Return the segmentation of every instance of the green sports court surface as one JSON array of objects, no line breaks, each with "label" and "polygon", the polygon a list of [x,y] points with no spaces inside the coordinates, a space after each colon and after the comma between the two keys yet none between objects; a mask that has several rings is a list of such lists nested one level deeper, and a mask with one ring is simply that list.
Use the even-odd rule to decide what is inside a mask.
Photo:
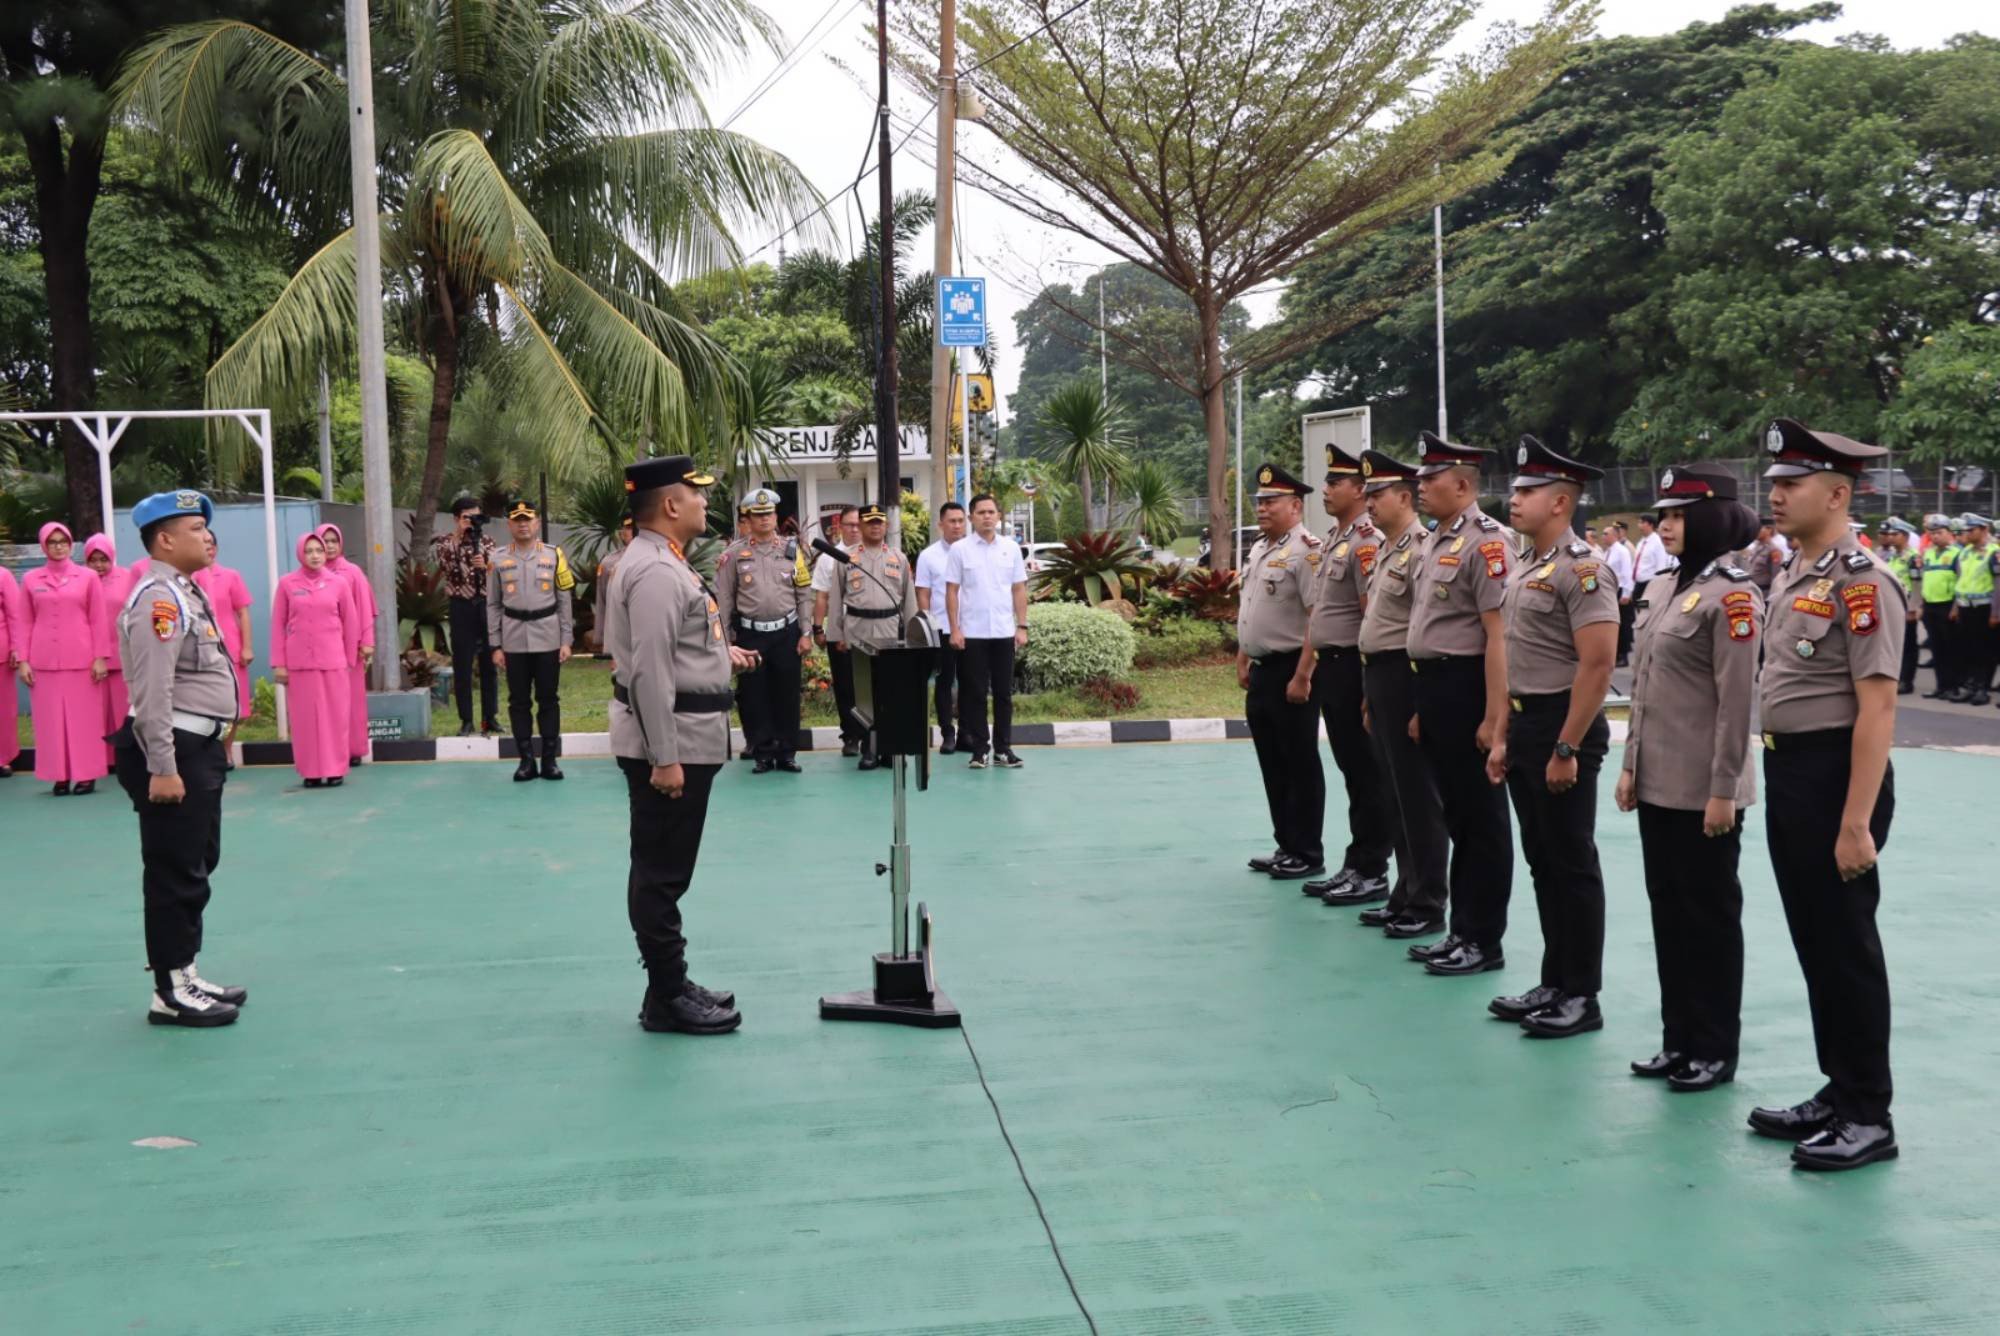
[{"label": "green sports court surface", "polygon": [[1602,1034],[1546,1044],[1483,1015],[1488,996],[1532,985],[1540,947],[1524,868],[1518,871],[1507,971],[1474,979],[1429,979],[1377,934],[1242,865],[1270,845],[1250,748],[1242,743],[1029,749],[1025,771],[971,774],[950,760],[911,806],[918,893],[938,915],[940,979],[961,1006],[1020,1169],[960,1034],[819,1022],[816,995],[861,986],[887,935],[888,780],[815,755],[800,778],[730,769],[718,785],[688,920],[697,979],[739,992],[745,1029],[721,1040],[643,1034],[632,1021],[642,986],[624,918],[623,784],[609,761],[574,760],[565,784],[512,785],[506,763],[370,766],[336,792],[303,792],[290,769],[236,773],[203,968],[253,993],[239,1026],[205,1034],[145,1025],[135,823],[120,793],[56,800],[26,775],[0,784],[0,1329],[10,1333],[905,1332],[1051,1333],[1102,1332],[1992,1332],[2000,1329],[2000,1180],[1993,1135],[2000,1094],[2000,906],[1992,873],[1994,760],[1903,750],[1882,920],[1895,990],[1900,1161],[1840,1177],[1803,1175],[1742,1124],[1749,1105],[1800,1100],[1818,1086],[1804,1001],[1754,814],[1744,856],[1748,961],[1742,1074],[1723,1093],[1676,1097],[1624,1070],[1657,1047],[1656,994],[1635,824],[1604,805],[1601,839],[1611,902]]}]

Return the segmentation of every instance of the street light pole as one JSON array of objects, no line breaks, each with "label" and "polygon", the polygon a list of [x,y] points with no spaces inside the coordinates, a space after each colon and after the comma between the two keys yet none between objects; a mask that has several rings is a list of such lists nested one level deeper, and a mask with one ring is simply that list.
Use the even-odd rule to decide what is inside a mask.
[{"label": "street light pole", "polygon": [[399,624],[394,573],[395,544],[388,445],[380,242],[368,0],[346,0],[345,9],[350,118],[359,388],[361,415],[365,517],[365,574],[377,597],[376,655],[369,679],[378,691],[398,683]]}]

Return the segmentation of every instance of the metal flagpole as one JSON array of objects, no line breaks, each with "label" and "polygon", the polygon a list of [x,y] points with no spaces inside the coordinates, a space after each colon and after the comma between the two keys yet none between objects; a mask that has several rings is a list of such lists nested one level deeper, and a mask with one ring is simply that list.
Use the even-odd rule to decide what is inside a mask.
[{"label": "metal flagpole", "polygon": [[887,0],[877,0],[878,36],[878,163],[880,226],[878,261],[880,284],[880,338],[876,392],[877,503],[881,505],[889,522],[889,540],[893,548],[900,540],[900,446],[897,421],[898,361],[897,357],[893,227],[894,206],[892,185],[887,20]]},{"label": "metal flagpole", "polygon": [[386,373],[369,18],[367,0],[345,0],[351,140],[352,218],[355,241],[358,363],[361,415],[366,548],[364,570],[377,598],[376,655],[370,676],[371,685],[380,691],[396,683],[399,641],[394,556],[392,492],[387,434]]},{"label": "metal flagpole", "polygon": [[1243,526],[1243,378],[1240,372],[1236,378],[1235,455],[1235,491],[1234,522],[1231,538],[1231,548],[1235,556],[1233,569],[1240,572],[1242,565],[1241,534]]}]

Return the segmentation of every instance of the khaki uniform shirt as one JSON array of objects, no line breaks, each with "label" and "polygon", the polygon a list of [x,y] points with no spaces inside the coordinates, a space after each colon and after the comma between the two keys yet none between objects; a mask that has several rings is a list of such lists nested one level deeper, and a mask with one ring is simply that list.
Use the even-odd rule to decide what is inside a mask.
[{"label": "khaki uniform shirt", "polygon": [[1506,583],[1502,610],[1506,641],[1509,695],[1549,695],[1571,690],[1579,661],[1573,633],[1580,627],[1621,621],[1615,582],[1592,549],[1571,531],[1547,551],[1528,554]]},{"label": "khaki uniform shirt", "polygon": [[1276,540],[1261,537],[1248,554],[1242,575],[1238,623],[1238,639],[1241,649],[1251,660],[1304,648],[1322,554],[1319,541],[1302,524]]},{"label": "khaki uniform shirt", "polygon": [[1316,648],[1353,648],[1358,642],[1371,577],[1375,567],[1382,536],[1365,512],[1352,523],[1329,537],[1321,559],[1318,585],[1309,623],[1309,641]]},{"label": "khaki uniform shirt", "polygon": [[119,618],[119,645],[134,732],[152,776],[177,776],[171,714],[181,712],[221,721],[235,720],[238,712],[237,680],[208,597],[193,580],[155,559],[127,598]]},{"label": "khaki uniform shirt", "polygon": [[597,568],[594,595],[594,624],[600,651],[608,654],[608,641],[606,637],[605,611],[611,576],[623,554],[623,547],[614,547],[600,561]]},{"label": "khaki uniform shirt", "polygon": [[1428,534],[1420,522],[1413,519],[1403,533],[1392,541],[1385,541],[1377,554],[1357,644],[1364,655],[1406,650],[1416,574],[1421,565]]},{"label": "khaki uniform shirt", "polygon": [[1796,550],[1773,582],[1768,607],[1768,628],[1761,688],[1761,726],[1767,732],[1779,734],[1851,727],[1859,713],[1853,682],[1870,677],[1899,677],[1905,618],[1905,597],[1892,571],[1847,533],[1815,561],[1806,564]]},{"label": "khaki uniform shirt", "polygon": [[1766,622],[1764,599],[1748,569],[1726,562],[1711,562],[1679,593],[1673,573],[1658,577],[1643,590],[1637,604],[1633,651],[1635,672],[1623,770],[1634,776],[1638,800],[1655,806],[1686,811],[1701,811],[1712,797],[1728,800],[1747,808],[1755,799],[1755,767],[1747,763],[1759,655],[1760,629]]},{"label": "khaki uniform shirt", "polygon": [[[488,636],[491,647],[510,653],[554,652],[571,643],[573,631],[572,596],[574,577],[561,550],[538,540],[531,548],[523,550],[511,544],[498,550],[489,558],[488,587]],[[536,619],[524,620],[508,613],[542,613]]]},{"label": "khaki uniform shirt", "polygon": [[[830,598],[826,632],[827,640],[877,647],[898,644],[899,618],[906,622],[917,610],[912,562],[898,549],[887,544],[871,549],[865,543],[851,553],[851,562],[838,570]],[[888,590],[898,591],[893,599]]]},{"label": "khaki uniform shirt", "polygon": [[767,540],[740,539],[730,544],[717,563],[716,594],[726,634],[732,643],[751,629],[743,626],[742,621],[779,622],[795,617],[800,625],[790,629],[794,638],[810,629],[814,598],[811,567],[800,563],[798,540],[776,535]]},{"label": "khaki uniform shirt", "polygon": [[1514,563],[1506,529],[1473,506],[1431,534],[1413,589],[1407,649],[1413,660],[1484,654],[1487,640],[1481,614],[1499,610]]},{"label": "khaki uniform shirt", "polygon": [[1733,564],[1745,570],[1751,582],[1761,591],[1769,591],[1782,559],[1773,543],[1754,542],[1732,557]]},{"label": "khaki uniform shirt", "polygon": [[610,741],[615,756],[642,760],[655,767],[679,764],[722,764],[728,755],[728,711],[676,713],[676,699],[688,693],[729,693],[732,669],[716,598],[686,560],[659,534],[642,530],[627,548],[613,576],[607,604],[607,646],[617,666],[616,682],[628,695],[628,701],[613,700],[609,708]]}]

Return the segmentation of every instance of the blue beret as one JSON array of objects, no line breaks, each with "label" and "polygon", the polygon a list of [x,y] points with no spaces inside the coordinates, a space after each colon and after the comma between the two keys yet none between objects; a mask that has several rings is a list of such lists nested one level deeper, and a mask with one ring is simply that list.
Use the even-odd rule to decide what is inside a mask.
[{"label": "blue beret", "polygon": [[156,493],[143,499],[132,510],[132,520],[140,530],[157,521],[198,513],[205,521],[213,521],[213,503],[204,493],[188,489]]}]

